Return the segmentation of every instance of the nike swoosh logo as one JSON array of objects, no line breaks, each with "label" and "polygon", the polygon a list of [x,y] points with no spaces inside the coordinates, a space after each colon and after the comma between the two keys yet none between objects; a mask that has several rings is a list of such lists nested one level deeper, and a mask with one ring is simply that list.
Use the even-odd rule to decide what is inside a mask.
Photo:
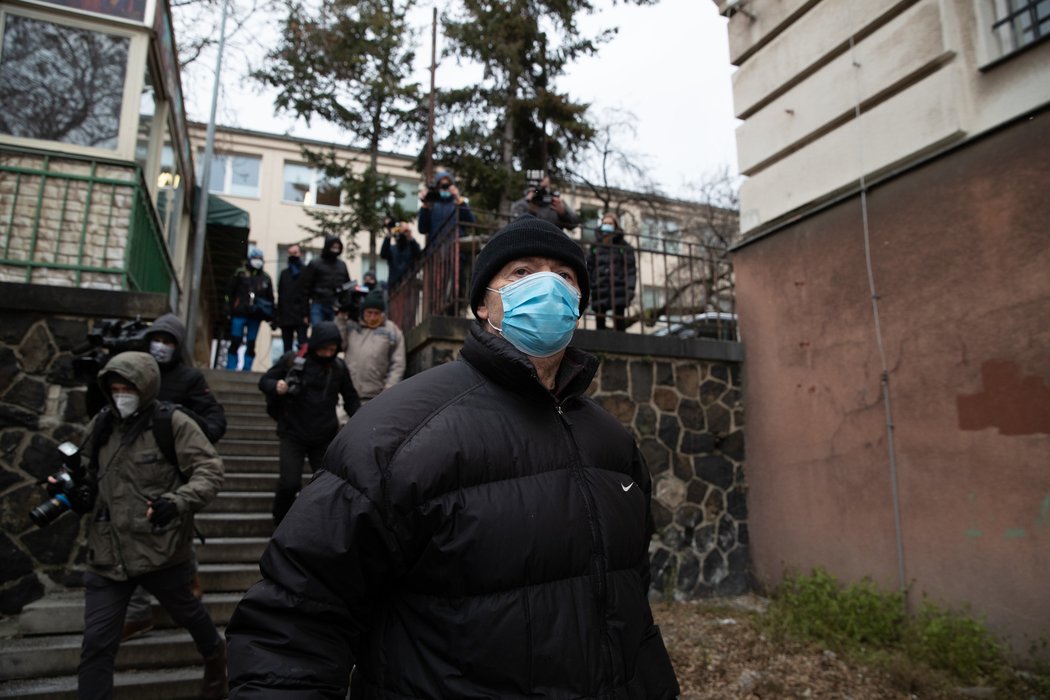
[{"label": "nike swoosh logo", "polygon": [[628,485],[625,486],[621,484],[621,488],[625,493],[629,491],[635,484],[633,482]]}]

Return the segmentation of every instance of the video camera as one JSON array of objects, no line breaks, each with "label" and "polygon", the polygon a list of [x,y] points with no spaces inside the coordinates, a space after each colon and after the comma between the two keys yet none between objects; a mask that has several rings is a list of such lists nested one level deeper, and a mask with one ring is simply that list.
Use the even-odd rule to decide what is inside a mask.
[{"label": "video camera", "polygon": [[149,324],[137,316],[135,320],[123,322],[117,319],[106,319],[97,323],[87,335],[88,348],[77,352],[73,360],[73,368],[74,376],[78,382],[90,385],[112,355],[127,351],[148,351],[148,343],[146,339]]},{"label": "video camera", "polygon": [[33,523],[42,529],[68,510],[73,509],[85,510],[90,504],[91,496],[89,487],[75,483],[74,475],[81,472],[79,448],[71,442],[64,442],[57,447],[63,456],[63,464],[58,472],[52,475],[56,483],[48,482],[47,487],[50,498],[31,510],[29,516]]},{"label": "video camera", "polygon": [[303,385],[303,374],[306,358],[301,356],[296,356],[293,360],[291,366],[285,376],[285,381],[288,387],[287,393],[290,395],[298,394],[301,390]]},{"label": "video camera", "polygon": [[351,320],[358,321],[360,317],[360,309],[364,298],[370,291],[370,287],[352,280],[343,284],[336,289],[336,305],[339,311],[346,313]]},{"label": "video camera", "polygon": [[544,170],[526,170],[526,176],[528,191],[532,192],[531,203],[540,206],[550,206],[554,197],[560,197],[560,192],[556,190],[548,190],[540,185],[545,176]]},{"label": "video camera", "polygon": [[449,190],[451,187],[451,183],[443,183],[437,187],[428,187],[423,199],[424,202],[431,203],[440,200],[441,196],[440,194],[442,190]]}]

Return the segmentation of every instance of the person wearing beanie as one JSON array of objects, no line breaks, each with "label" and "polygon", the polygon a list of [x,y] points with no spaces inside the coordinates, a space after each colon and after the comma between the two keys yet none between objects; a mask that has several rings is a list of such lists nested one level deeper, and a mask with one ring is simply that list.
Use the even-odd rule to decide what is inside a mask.
[{"label": "person wearing beanie", "polygon": [[514,202],[511,207],[511,216],[515,218],[529,214],[547,221],[567,230],[571,230],[579,226],[579,220],[576,214],[572,209],[561,197],[559,191],[552,189],[550,177],[544,174],[538,183],[531,184],[527,189],[523,198]]},{"label": "person wearing beanie", "polygon": [[255,346],[259,328],[263,320],[272,320],[274,311],[274,290],[271,278],[263,271],[264,257],[261,249],[253,245],[249,249],[245,264],[232,276],[227,285],[225,301],[227,320],[230,324],[230,343],[227,353],[226,370],[237,370],[239,361],[238,353],[241,342],[245,343],[245,353],[242,371],[251,371],[255,355]]},{"label": "person wearing beanie", "polygon": [[280,525],[300,489],[304,462],[309,459],[312,472],[319,469],[326,450],[339,429],[337,407],[340,396],[345,413],[352,417],[361,405],[345,364],[337,355],[341,347],[339,330],[334,322],[321,322],[312,327],[308,342],[297,351],[285,353],[260,379],[259,388],[267,398],[267,410],[277,421],[277,433],[280,439],[279,456],[279,478],[272,508],[274,525]]},{"label": "person wearing beanie", "polygon": [[423,371],[382,392],[351,419],[329,447],[322,469],[302,492],[261,557],[262,579],[242,598],[227,627],[232,698],[288,695],[344,697],[395,698],[677,698],[680,689],[650,606],[651,479],[639,449],[623,425],[586,394],[598,366],[598,358],[568,345],[590,292],[582,249],[554,224],[526,216],[499,230],[478,255],[470,301],[477,318],[456,360]]},{"label": "person wearing beanie", "polygon": [[361,304],[360,321],[344,320],[342,327],[346,360],[354,386],[363,404],[374,398],[380,393],[403,380],[406,364],[404,336],[400,328],[385,316],[386,307],[382,290],[377,288],[367,293]]}]

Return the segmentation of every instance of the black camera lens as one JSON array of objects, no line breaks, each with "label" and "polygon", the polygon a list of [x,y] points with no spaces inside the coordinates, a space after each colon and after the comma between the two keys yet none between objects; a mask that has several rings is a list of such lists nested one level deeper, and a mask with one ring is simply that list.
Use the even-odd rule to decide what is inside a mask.
[{"label": "black camera lens", "polygon": [[32,522],[37,526],[41,528],[45,527],[55,520],[63,513],[70,509],[70,505],[64,494],[60,494],[42,503],[32,510],[29,515]]}]

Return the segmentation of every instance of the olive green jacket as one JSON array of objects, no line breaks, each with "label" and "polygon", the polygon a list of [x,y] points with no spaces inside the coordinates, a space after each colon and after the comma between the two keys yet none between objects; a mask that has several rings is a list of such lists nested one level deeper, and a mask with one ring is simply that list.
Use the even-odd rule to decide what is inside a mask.
[{"label": "olive green jacket", "polygon": [[[178,467],[168,462],[159,448],[151,428],[155,402],[160,386],[160,372],[155,360],[148,353],[126,352],[113,357],[98,375],[105,394],[109,395],[103,377],[114,373],[137,387],[140,393],[140,410],[123,420],[111,405],[113,433],[99,447],[97,471],[89,464],[87,478],[97,484],[97,495],[88,528],[88,565],[95,573],[114,580],[123,580],[187,561],[192,555],[193,514],[207,506],[215,497],[223,483],[223,464],[215,449],[193,419],[179,411],[172,412],[172,424]],[[180,515],[162,527],[156,527],[146,519],[147,501],[162,496],[175,502]],[[87,428],[89,437],[81,452],[86,463],[94,450],[91,441],[96,417]]]}]

